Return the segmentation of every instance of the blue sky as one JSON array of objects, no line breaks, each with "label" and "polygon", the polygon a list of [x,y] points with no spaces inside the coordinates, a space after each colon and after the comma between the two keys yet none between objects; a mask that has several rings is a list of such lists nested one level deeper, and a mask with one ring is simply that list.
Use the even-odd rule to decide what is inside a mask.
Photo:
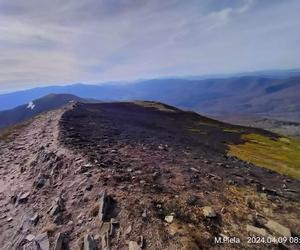
[{"label": "blue sky", "polygon": [[165,76],[196,75],[239,72],[269,69],[277,69],[300,68],[300,20],[299,16],[300,0],[100,0],[50,0],[46,1],[34,0],[0,0],[0,91],[37,86],[78,82],[93,83],[118,80],[130,80]]}]

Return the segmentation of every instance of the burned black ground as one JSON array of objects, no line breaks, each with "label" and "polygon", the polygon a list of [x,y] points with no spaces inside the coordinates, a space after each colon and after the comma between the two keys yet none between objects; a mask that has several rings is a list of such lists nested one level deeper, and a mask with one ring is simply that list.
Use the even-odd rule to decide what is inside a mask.
[{"label": "burned black ground", "polygon": [[[158,107],[147,107],[133,103],[119,103],[83,104],[77,104],[75,108],[65,113],[61,121],[61,141],[69,147],[88,156],[92,161],[97,162],[102,166],[110,167],[115,166],[121,168],[125,166],[129,166],[134,162],[141,167],[148,169],[154,166],[159,168],[162,162],[160,158],[165,159],[183,171],[187,171],[194,166],[199,167],[202,176],[214,174],[228,182],[240,185],[249,185],[262,187],[284,197],[299,199],[298,193],[283,190],[282,186],[288,178],[290,190],[300,190],[299,181],[294,180],[267,169],[261,168],[228,155],[227,143],[242,143],[241,135],[245,133],[257,133],[276,138],[277,135],[263,130],[231,125],[204,117],[192,112],[187,112],[162,104],[157,103]],[[139,151],[143,151],[144,158],[139,158]],[[157,160],[152,156],[157,152]],[[232,129],[239,133],[231,133]],[[126,152],[128,146],[132,149]],[[200,184],[197,180],[191,182]],[[165,108],[162,112],[161,107]]]}]

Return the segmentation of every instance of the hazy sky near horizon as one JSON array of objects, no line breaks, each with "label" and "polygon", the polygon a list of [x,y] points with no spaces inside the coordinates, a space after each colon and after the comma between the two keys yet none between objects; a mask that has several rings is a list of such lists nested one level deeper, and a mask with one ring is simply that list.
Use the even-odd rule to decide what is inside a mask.
[{"label": "hazy sky near horizon", "polygon": [[165,76],[196,75],[226,73],[271,69],[300,68],[300,20],[299,16],[300,0],[100,0],[50,0],[46,1],[34,0],[0,0],[0,91],[44,85],[80,82],[91,83],[118,80],[129,80]]}]

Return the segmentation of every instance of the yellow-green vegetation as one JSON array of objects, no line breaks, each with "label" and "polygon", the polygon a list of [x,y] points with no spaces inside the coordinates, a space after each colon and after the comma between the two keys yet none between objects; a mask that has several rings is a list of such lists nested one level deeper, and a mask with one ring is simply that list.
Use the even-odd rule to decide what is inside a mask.
[{"label": "yellow-green vegetation", "polygon": [[176,110],[168,108],[168,107],[162,104],[157,102],[143,101],[134,101],[133,103],[137,105],[142,106],[148,108],[155,108],[160,111],[167,112],[176,112]]},{"label": "yellow-green vegetation", "polygon": [[236,129],[232,129],[226,128],[222,130],[225,132],[234,133],[240,132]]},{"label": "yellow-green vegetation", "polygon": [[242,144],[234,145],[229,145],[229,150],[230,154],[235,156],[243,160],[251,162],[259,166],[267,168],[275,171],[281,174],[287,175],[293,178],[300,180],[300,140],[289,138],[283,137],[277,138],[273,138],[257,134],[251,133],[253,134],[246,134],[242,135],[243,140],[246,141]]}]

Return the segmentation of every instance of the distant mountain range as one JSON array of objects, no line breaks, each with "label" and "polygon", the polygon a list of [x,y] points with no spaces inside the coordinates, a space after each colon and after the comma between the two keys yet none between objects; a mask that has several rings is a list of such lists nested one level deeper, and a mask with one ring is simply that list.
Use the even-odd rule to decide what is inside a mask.
[{"label": "distant mountain range", "polygon": [[51,94],[39,99],[31,101],[26,104],[17,107],[13,109],[0,112],[0,129],[17,123],[33,117],[41,113],[59,108],[73,101],[79,101],[83,102],[87,101],[74,95],[66,94]]},{"label": "distant mountain range", "polygon": [[140,81],[132,84],[120,85],[107,84],[103,85],[93,85],[77,84],[65,86],[54,86],[37,88],[0,95],[0,110],[9,109],[42,97],[51,93],[69,94],[78,96],[81,98],[91,98],[103,101],[138,100],[144,100],[164,102],[164,103],[188,110],[192,110],[210,116],[225,116],[248,115],[260,117],[274,118],[284,120],[298,122],[300,121],[300,76],[271,78],[260,76],[242,76],[222,79],[157,79]]},{"label": "distant mountain range", "polygon": [[207,79],[219,79],[241,77],[248,76],[252,76],[270,78],[282,79],[292,77],[299,76],[300,74],[300,69],[291,69],[287,70],[265,70],[248,72],[244,72],[232,74],[217,74],[198,76],[190,76],[184,77],[182,78],[189,79],[196,79],[200,80]]}]

